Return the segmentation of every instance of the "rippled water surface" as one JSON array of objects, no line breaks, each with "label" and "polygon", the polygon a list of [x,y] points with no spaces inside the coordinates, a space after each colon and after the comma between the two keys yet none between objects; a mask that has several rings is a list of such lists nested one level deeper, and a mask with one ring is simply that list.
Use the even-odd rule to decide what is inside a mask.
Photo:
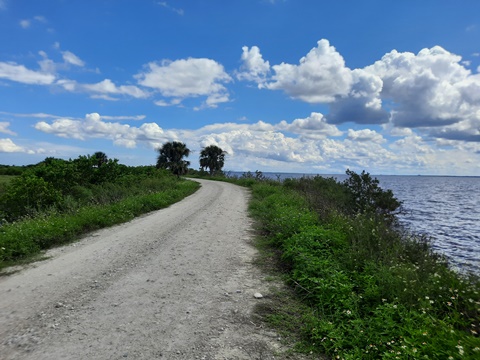
[{"label": "rippled water surface", "polygon": [[[432,244],[436,251],[445,254],[456,268],[473,271],[480,274],[480,177],[451,177],[429,176],[376,176],[380,182],[380,186],[385,189],[391,189],[396,197],[403,202],[405,213],[399,217],[403,225],[413,232],[428,235],[432,240]],[[301,174],[281,174],[280,178],[295,177],[301,177]],[[321,175],[335,177],[340,181],[346,180],[346,175]],[[276,174],[264,174],[274,179],[278,178]]]},{"label": "rippled water surface", "polygon": [[381,187],[392,189],[396,197],[404,202],[405,214],[400,217],[401,222],[414,232],[427,234],[432,237],[432,243],[435,249],[447,255],[455,266],[461,269],[470,269],[480,274],[480,177],[439,177],[417,176],[378,176]]}]

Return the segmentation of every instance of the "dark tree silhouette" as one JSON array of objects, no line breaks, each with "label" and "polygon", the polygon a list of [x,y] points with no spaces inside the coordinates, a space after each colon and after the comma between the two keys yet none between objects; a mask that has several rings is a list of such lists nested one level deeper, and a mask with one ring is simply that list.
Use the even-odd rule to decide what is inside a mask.
[{"label": "dark tree silhouette", "polygon": [[93,156],[96,159],[97,163],[96,165],[99,167],[104,164],[108,162],[108,158],[106,154],[103,152],[98,151],[100,152],[95,152]]},{"label": "dark tree silhouette", "polygon": [[156,167],[170,170],[174,174],[178,176],[183,175],[187,173],[190,162],[182,159],[189,156],[190,152],[185,143],[173,141],[163,144],[161,148],[157,149],[159,154],[157,158],[157,162]]},{"label": "dark tree silhouette", "polygon": [[209,168],[209,175],[213,175],[223,169],[226,152],[222,150],[222,149],[215,145],[211,145],[206,147],[201,151],[200,156],[200,161],[199,159],[201,169]]}]

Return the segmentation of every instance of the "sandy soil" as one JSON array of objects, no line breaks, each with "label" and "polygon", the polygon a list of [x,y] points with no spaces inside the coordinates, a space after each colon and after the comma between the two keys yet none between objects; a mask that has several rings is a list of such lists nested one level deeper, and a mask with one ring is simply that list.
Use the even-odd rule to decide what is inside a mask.
[{"label": "sandy soil", "polygon": [[253,297],[256,292],[267,294],[269,284],[263,281],[261,272],[251,264],[256,252],[251,245],[251,224],[247,214],[248,190],[229,184],[201,180],[202,188],[193,195],[170,207],[136,219],[128,223],[89,234],[79,242],[47,252],[50,259],[29,266],[18,273],[0,278],[0,359],[245,359],[279,359],[274,354],[281,348],[277,335],[261,326],[251,316],[255,303],[266,300]]}]

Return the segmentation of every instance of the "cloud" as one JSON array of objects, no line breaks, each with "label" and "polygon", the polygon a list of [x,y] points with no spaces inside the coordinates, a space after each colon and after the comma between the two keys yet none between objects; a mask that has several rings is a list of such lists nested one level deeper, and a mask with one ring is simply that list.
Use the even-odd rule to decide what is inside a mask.
[{"label": "cloud", "polygon": [[[19,25],[24,29],[27,29],[31,27],[34,22],[45,24],[49,23],[48,22],[47,20],[44,16],[40,15],[36,15],[38,16],[35,16],[31,19],[23,19],[19,21]],[[0,1],[0,11],[1,9],[1,5],[2,3]]]},{"label": "cloud", "polygon": [[0,122],[0,133],[4,133],[9,135],[13,135],[13,136],[17,135],[16,133],[8,129],[8,128],[10,125],[10,123],[8,122]]},{"label": "cloud", "polygon": [[157,2],[157,4],[174,12],[178,14],[179,15],[183,16],[184,14],[184,10],[180,8],[175,8],[169,5],[166,1],[161,1],[163,2]]},{"label": "cloud", "polygon": [[0,139],[0,153],[26,153],[33,154],[34,152],[23,147],[17,145],[9,138],[2,138],[4,139]]},{"label": "cloud", "polygon": [[380,144],[386,142],[386,138],[385,140],[382,135],[378,133],[374,130],[368,129],[364,129],[356,131],[352,129],[349,129],[348,132],[347,138],[358,142],[371,142]]},{"label": "cloud", "polygon": [[333,102],[337,96],[347,95],[350,89],[352,82],[352,78],[351,71],[345,65],[344,59],[328,41],[324,39],[317,42],[317,47],[312,49],[306,56],[301,58],[298,65],[283,63],[271,66],[275,74],[271,77],[271,81],[266,83],[265,87],[271,90],[282,90],[293,98],[301,100],[310,103],[326,103]]},{"label": "cloud", "polygon": [[[60,45],[57,41],[53,46],[56,51],[57,49],[62,56],[63,62],[55,62],[51,60],[46,52],[42,50],[38,52],[42,59],[38,63],[43,71],[49,73],[54,74],[63,71],[67,71],[71,69],[72,65],[78,67],[84,68],[86,63],[71,51],[60,51]],[[91,69],[86,71],[92,71]],[[99,72],[97,70],[93,72]]]},{"label": "cloud", "polygon": [[277,130],[290,132],[296,134],[300,134],[308,138],[325,138],[329,136],[341,136],[343,133],[334,125],[328,124],[325,117],[320,113],[312,112],[309,117],[301,119],[295,119],[292,123],[288,124],[285,120],[274,126]]},{"label": "cloud", "polygon": [[242,64],[239,71],[236,75],[238,80],[243,80],[250,81],[258,83],[258,87],[263,87],[265,82],[266,78],[270,71],[270,65],[268,61],[264,61],[259,48],[256,46],[252,46],[250,50],[247,46],[242,47],[243,52],[241,58]]},{"label": "cloud", "polygon": [[352,85],[350,90],[347,95],[335,97],[337,98],[330,106],[330,110],[327,116],[329,123],[337,124],[348,122],[353,122],[361,124],[380,124],[387,123],[390,118],[390,113],[382,108],[381,92],[383,87],[383,82],[381,78],[374,74],[370,74],[362,69],[356,69],[352,71]]},{"label": "cloud", "polygon": [[461,92],[462,84],[471,76],[470,71],[460,64],[461,57],[451,53],[438,46],[428,49],[423,49],[417,55],[408,52],[400,53],[395,50],[387,54],[380,60],[364,70],[380,77],[383,82],[382,97],[390,99],[394,104],[394,108],[392,112],[392,121],[396,126],[405,127],[425,127],[449,125],[459,121],[471,112],[471,106]]},{"label": "cloud", "polygon": [[98,138],[111,140],[116,145],[129,148],[135,148],[138,142],[142,142],[152,147],[176,137],[172,132],[166,132],[155,123],[145,123],[138,127],[131,126],[127,124],[121,124],[117,122],[109,122],[103,121],[102,117],[97,113],[86,114],[83,120],[65,118],[57,119],[50,123],[43,121],[36,123],[34,127],[36,130],[64,138],[71,138],[79,140],[86,140],[92,138]]},{"label": "cloud", "polygon": [[323,103],[329,105],[329,111],[326,115],[327,123],[334,124],[353,122],[359,124],[386,124],[390,122],[396,127],[420,128],[434,136],[448,136],[457,138],[464,134],[467,141],[477,141],[475,123],[480,113],[480,74],[473,74],[459,55],[451,53],[439,46],[423,49],[417,54],[393,50],[374,63],[364,68],[351,70],[345,66],[344,59],[328,41],[323,38],[305,57],[301,58],[298,65],[283,63],[271,66],[262,56],[258,47],[243,47],[242,64],[236,75],[238,79],[256,82],[259,88],[274,90],[281,90],[291,97],[309,103]]},{"label": "cloud", "polygon": [[48,85],[52,84],[55,80],[55,76],[53,74],[31,70],[22,65],[19,65],[13,62],[0,62],[0,79],[3,78],[12,81],[27,84],[44,85]]},{"label": "cloud", "polygon": [[[214,144],[228,152],[228,169],[274,171],[291,171],[304,172],[343,173],[347,167],[359,171],[366,168],[370,173],[438,174],[455,172],[466,173],[473,171],[471,165],[479,161],[480,144],[453,140],[427,141],[410,130],[394,128],[402,131],[396,134],[401,138],[390,144],[381,134],[373,130],[366,129],[358,130],[348,129],[346,137],[334,139],[331,135],[325,136],[321,131],[335,132],[335,126],[326,123],[322,114],[314,113],[303,119],[295,119],[291,123],[284,121],[272,125],[261,121],[252,124],[242,123],[218,123],[205,126],[195,130],[165,129],[153,122],[133,126],[115,121],[108,121],[108,117],[94,113],[86,115],[84,119],[58,118],[48,121],[41,121],[35,124],[35,129],[60,137],[80,140],[105,139],[120,147],[131,148],[142,146],[153,151],[167,141],[177,140],[185,142],[194,153],[198,152],[202,147]],[[304,136],[318,129],[322,136]],[[122,115],[111,120],[123,120]],[[191,159],[194,167],[196,159]],[[385,125],[385,131],[390,129]]]},{"label": "cloud", "polygon": [[434,128],[429,131],[429,135],[434,137],[439,138],[450,140],[458,140],[476,142],[480,142],[480,112],[477,117],[461,121],[457,123],[447,126],[440,128]]},{"label": "cloud", "polygon": [[31,21],[29,20],[23,19],[25,20],[21,20],[19,23],[22,28],[25,29],[29,28],[31,25]]},{"label": "cloud", "polygon": [[229,96],[227,90],[223,84],[233,80],[225,71],[222,65],[213,60],[204,58],[189,58],[173,61],[169,61],[165,60],[159,63],[152,62],[147,65],[145,72],[135,75],[140,85],[154,89],[159,92],[162,96],[178,99],[183,99],[193,97],[206,96],[207,98],[204,105],[208,107],[215,107],[220,103],[229,101]]},{"label": "cloud", "polygon": [[83,61],[77,56],[71,52],[69,51],[63,51],[62,53],[63,59],[65,62],[66,63],[81,67],[85,66],[85,62]]},{"label": "cloud", "polygon": [[91,94],[91,98],[99,98],[112,101],[119,100],[119,98],[113,96],[128,96],[139,99],[148,97],[149,93],[136,86],[130,85],[122,85],[118,86],[113,83],[110,79],[106,79],[100,82],[92,84],[80,84],[73,80],[68,80],[64,79],[56,82],[56,84],[71,92],[83,92]]}]

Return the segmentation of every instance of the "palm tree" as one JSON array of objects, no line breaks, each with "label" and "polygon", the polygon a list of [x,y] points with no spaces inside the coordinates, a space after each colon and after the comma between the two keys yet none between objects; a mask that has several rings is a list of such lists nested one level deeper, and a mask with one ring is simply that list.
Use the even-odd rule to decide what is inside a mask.
[{"label": "palm tree", "polygon": [[211,145],[206,147],[201,151],[200,156],[200,165],[202,170],[209,168],[209,174],[212,175],[217,172],[221,171],[224,165],[224,161],[226,152],[222,150],[222,149],[215,145]]},{"label": "palm tree", "polygon": [[104,164],[108,162],[108,157],[104,152],[98,151],[99,152],[95,152],[93,156],[96,160],[96,164],[98,168],[99,167]]},{"label": "palm tree", "polygon": [[188,157],[191,151],[187,148],[185,143],[177,142],[178,141],[166,142],[168,143],[163,144],[161,148],[157,149],[159,155],[158,155],[156,167],[159,168],[169,169],[172,173],[178,176],[183,175],[187,173],[190,162],[183,160],[183,157]]}]

